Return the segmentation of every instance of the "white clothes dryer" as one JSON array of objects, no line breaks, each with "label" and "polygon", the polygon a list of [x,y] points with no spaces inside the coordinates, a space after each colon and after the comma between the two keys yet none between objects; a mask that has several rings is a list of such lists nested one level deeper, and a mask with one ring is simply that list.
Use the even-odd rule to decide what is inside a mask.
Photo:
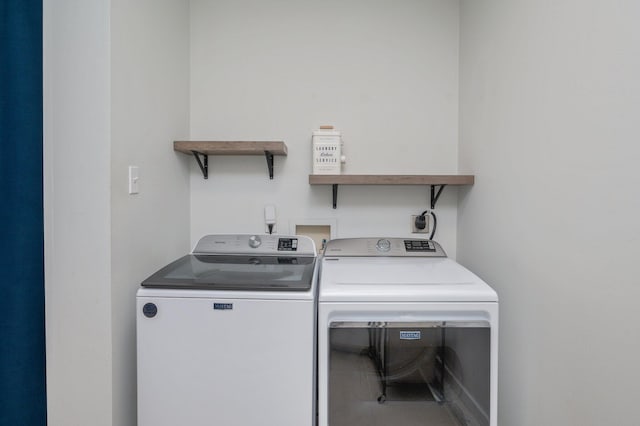
[{"label": "white clothes dryer", "polygon": [[318,426],[366,426],[378,425],[415,426],[497,426],[498,298],[496,292],[478,277],[446,255],[437,242],[421,239],[377,238],[334,239],[327,244],[319,272],[318,323]]},{"label": "white clothes dryer", "polygon": [[286,426],[312,426],[315,422],[316,260],[314,243],[309,237],[299,236],[252,235],[209,235],[202,238],[191,253],[166,266],[145,280],[137,293],[137,330],[138,424],[142,426],[209,426],[214,424],[229,426],[271,425]]}]

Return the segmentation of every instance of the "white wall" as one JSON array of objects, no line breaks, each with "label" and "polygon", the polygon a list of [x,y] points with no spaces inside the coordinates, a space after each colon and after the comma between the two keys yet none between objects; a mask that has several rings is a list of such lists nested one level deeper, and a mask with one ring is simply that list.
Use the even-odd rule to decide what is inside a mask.
[{"label": "white wall", "polygon": [[499,424],[503,425],[635,425],[640,368],[640,322],[636,316],[640,290],[636,267],[640,236],[637,162],[639,158],[640,74],[640,3],[627,1],[567,1],[557,2],[486,0],[461,3],[461,117],[460,170],[476,173],[476,184],[459,199],[458,259],[496,287],[501,299],[500,374]]},{"label": "white wall", "polygon": [[[196,0],[191,1],[191,139],[200,140],[284,140],[289,149],[288,157],[275,157],[275,180],[269,181],[264,157],[210,157],[210,178],[204,181],[195,162],[191,159],[191,238],[193,243],[204,234],[218,232],[264,232],[263,206],[270,203],[277,205],[278,231],[288,233],[290,220],[324,218],[337,219],[338,237],[371,235],[410,236],[409,216],[428,208],[429,187],[340,186],[337,211],[331,208],[331,186],[310,186],[307,179],[311,171],[311,132],[323,124],[332,124],[342,131],[347,155],[346,173],[427,173],[456,173],[457,167],[458,95],[458,2],[450,0],[409,1],[316,1]],[[455,257],[456,231],[456,188],[447,188],[438,204],[438,241]]]},{"label": "white wall", "polygon": [[[189,251],[189,174],[188,159],[172,150],[172,140],[188,136],[189,82],[189,3],[182,0],[111,0],[111,256],[111,296],[113,372],[113,426],[136,425],[136,372],[135,293],[141,281],[156,270]],[[138,165],[140,173],[140,194],[128,195],[128,165]]]},{"label": "white wall", "polygon": [[[135,425],[135,289],[148,274],[188,250],[190,235],[193,240],[208,232],[261,232],[263,205],[268,202],[278,205],[280,232],[288,232],[290,218],[338,218],[340,236],[372,234],[407,235],[409,215],[425,209],[429,188],[379,187],[341,187],[339,211],[331,210],[330,187],[310,187],[307,182],[310,166],[310,133],[321,124],[333,123],[345,132],[349,173],[448,173],[456,170],[458,3],[448,1],[406,2],[399,8],[380,3],[331,4],[342,16],[309,2],[295,5],[279,3],[194,2],[191,14],[188,1],[174,0],[131,2],[120,0],[80,2],[45,1],[45,173],[48,423],[52,425]],[[211,179],[203,182],[191,158],[171,151],[171,141],[191,136],[199,139],[285,139],[291,155],[276,158],[276,180],[268,181],[264,158],[211,158]],[[439,202],[439,236],[451,254],[455,254],[455,189],[448,189]],[[128,165],[140,166],[141,194],[128,196],[126,179]],[[388,153],[368,149],[386,140],[393,149]],[[192,200],[189,204],[189,179],[192,187]]]},{"label": "white wall", "polygon": [[[188,135],[189,63],[189,9],[187,1],[173,0],[128,2],[123,0],[76,2],[44,1],[45,85],[45,234],[48,422],[52,426],[136,425],[135,292],[142,280],[155,270],[189,250],[189,171],[187,159],[172,151],[172,140]],[[127,195],[127,165],[140,166],[140,194]]]},{"label": "white wall", "polygon": [[111,379],[112,355],[111,350],[110,145],[109,2],[104,0],[83,1],[44,0],[44,153],[46,338],[48,421],[49,426],[111,425],[112,384]]},{"label": "white wall", "polygon": [[[456,189],[447,188],[439,203],[439,239],[450,253],[494,285],[501,296],[500,425],[632,425],[640,370],[632,366],[640,355],[640,324],[632,314],[640,292],[633,264],[639,238],[636,160],[640,155],[636,141],[640,94],[640,31],[635,24],[640,5],[632,2],[489,0],[463,2],[459,28],[457,0],[328,2],[192,1],[153,2],[45,0],[45,223],[48,417],[50,426],[135,424],[133,294],[142,277],[188,249],[189,243],[208,232],[262,232],[262,205],[277,204],[280,232],[288,232],[290,218],[329,218],[338,220],[338,235],[407,235],[409,215],[427,208],[428,187],[340,187],[338,210],[331,209],[331,187],[309,186],[311,132],[321,124],[334,124],[344,132],[348,173],[449,173],[458,170],[476,174],[476,185],[460,191],[458,217]],[[190,137],[194,139],[283,139],[289,145],[289,157],[276,157],[275,179],[269,182],[263,157],[210,157],[210,180],[203,180],[192,159],[171,151],[171,140]],[[141,166],[141,194],[126,195],[126,166]],[[460,52],[460,100],[458,104],[458,57]],[[460,154],[457,146],[460,104]]]}]

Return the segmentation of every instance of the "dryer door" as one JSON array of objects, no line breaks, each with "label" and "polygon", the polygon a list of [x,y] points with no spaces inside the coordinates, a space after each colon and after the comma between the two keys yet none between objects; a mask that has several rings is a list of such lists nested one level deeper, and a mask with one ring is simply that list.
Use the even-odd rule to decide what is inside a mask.
[{"label": "dryer door", "polygon": [[329,417],[329,426],[385,425],[390,424],[440,426],[489,426],[490,398],[490,327],[488,322],[482,321],[465,322],[445,321],[411,322],[349,322],[342,321],[329,324]]}]

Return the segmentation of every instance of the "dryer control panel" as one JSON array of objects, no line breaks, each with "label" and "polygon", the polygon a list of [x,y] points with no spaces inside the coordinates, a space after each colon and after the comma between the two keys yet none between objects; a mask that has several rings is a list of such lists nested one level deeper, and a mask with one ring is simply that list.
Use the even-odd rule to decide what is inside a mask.
[{"label": "dryer control panel", "polygon": [[325,257],[337,256],[364,257],[376,256],[399,257],[446,257],[446,253],[437,242],[431,240],[423,239],[387,238],[349,238],[347,239],[336,239],[328,242],[324,253]]},{"label": "dryer control panel", "polygon": [[405,249],[409,252],[435,252],[436,250],[434,242],[429,240],[404,240]]}]

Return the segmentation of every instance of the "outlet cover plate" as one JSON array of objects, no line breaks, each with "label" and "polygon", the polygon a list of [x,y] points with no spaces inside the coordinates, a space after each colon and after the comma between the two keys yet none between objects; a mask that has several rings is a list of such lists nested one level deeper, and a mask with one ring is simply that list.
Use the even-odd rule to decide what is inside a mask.
[{"label": "outlet cover plate", "polygon": [[411,233],[428,234],[429,232],[430,224],[430,220],[429,222],[430,217],[429,215],[425,215],[425,224],[426,224],[425,228],[421,230],[417,228],[416,228],[415,224],[416,218],[420,215],[411,215],[410,220],[410,225]]}]

